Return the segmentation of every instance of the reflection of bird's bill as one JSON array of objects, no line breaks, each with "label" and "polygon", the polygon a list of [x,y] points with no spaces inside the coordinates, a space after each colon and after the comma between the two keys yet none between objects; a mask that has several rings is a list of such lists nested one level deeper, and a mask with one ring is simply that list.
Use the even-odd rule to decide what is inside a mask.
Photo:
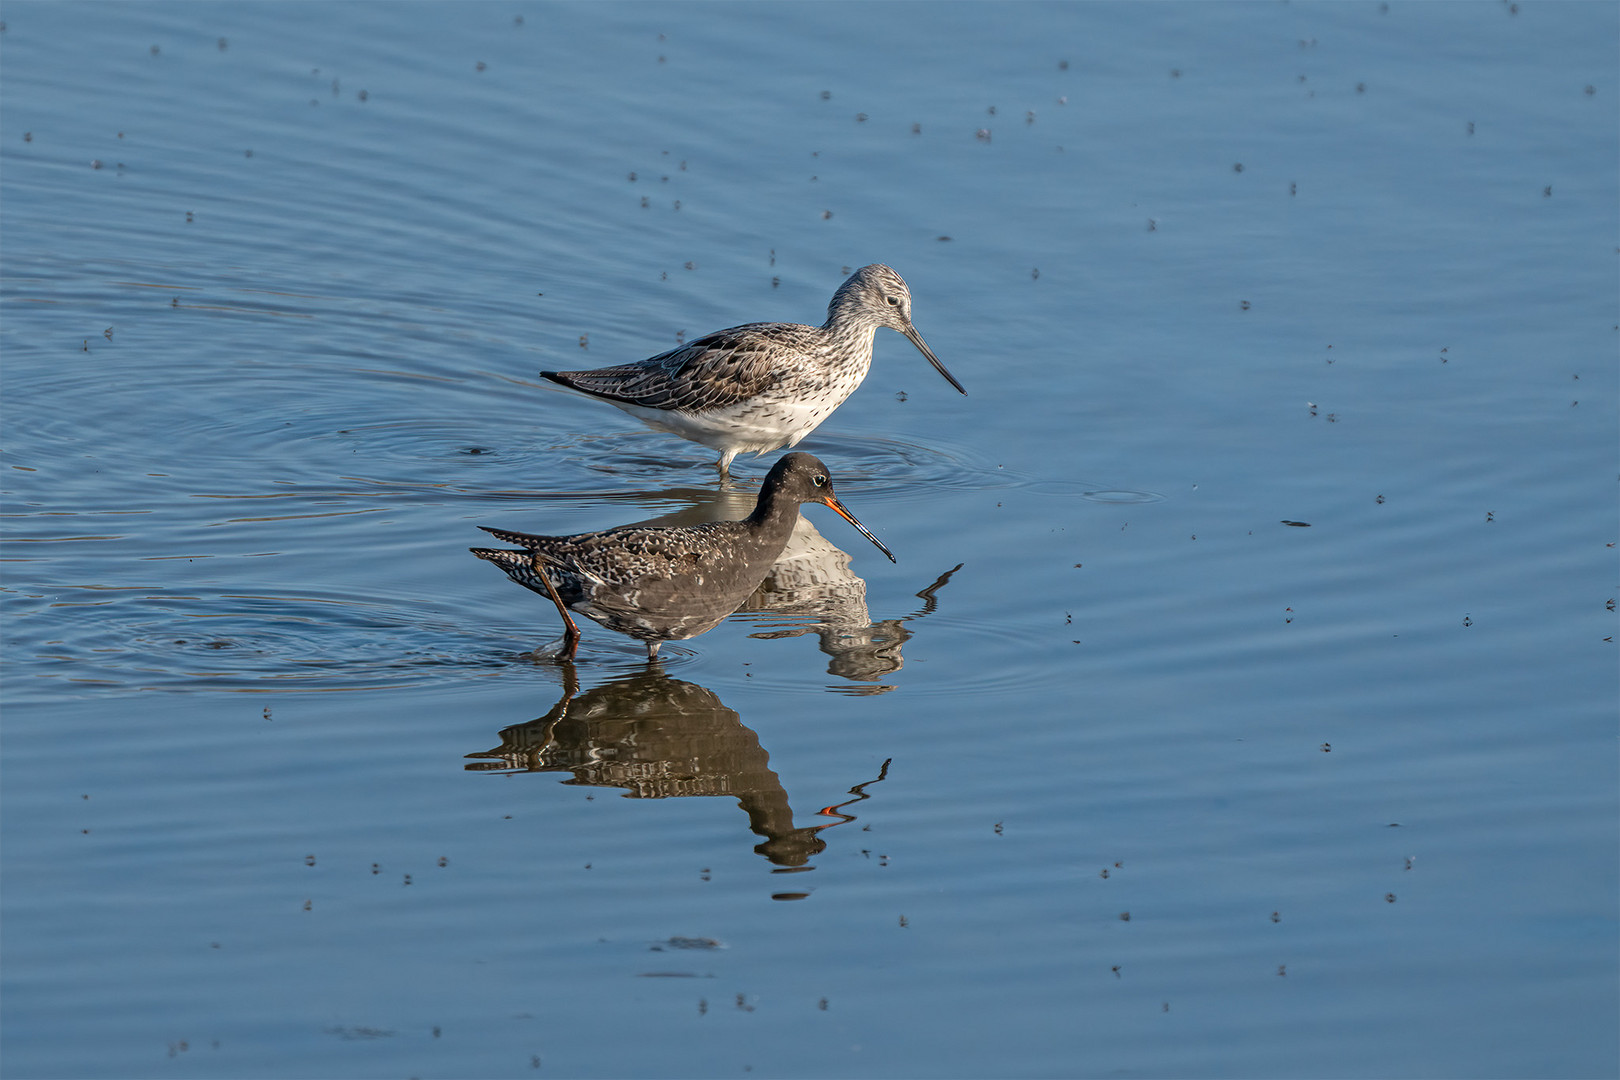
[{"label": "reflection of bird's bill", "polygon": [[839,501],[830,491],[821,501],[837,513],[852,525],[884,553],[893,562],[897,561],[894,555],[876,536],[856,519]]},{"label": "reflection of bird's bill", "polygon": [[955,379],[938,359],[924,341],[919,332],[913,327],[908,326],[903,332],[919,351],[923,354],[936,370],[960,392],[965,395],[966,391],[959,382]]}]

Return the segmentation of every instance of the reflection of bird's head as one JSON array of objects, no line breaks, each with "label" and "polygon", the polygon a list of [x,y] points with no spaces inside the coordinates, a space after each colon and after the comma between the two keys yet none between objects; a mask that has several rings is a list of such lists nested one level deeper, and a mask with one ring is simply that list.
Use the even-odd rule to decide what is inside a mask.
[{"label": "reflection of bird's head", "polygon": [[825,850],[827,843],[816,835],[821,826],[796,829],[784,835],[772,837],[754,847],[754,851],[774,864],[784,867],[799,867],[807,865],[812,857]]}]

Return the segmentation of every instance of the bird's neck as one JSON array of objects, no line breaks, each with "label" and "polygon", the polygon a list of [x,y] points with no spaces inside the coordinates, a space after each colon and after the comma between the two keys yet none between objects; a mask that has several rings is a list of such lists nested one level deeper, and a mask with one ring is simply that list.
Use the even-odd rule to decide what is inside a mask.
[{"label": "bird's neck", "polygon": [[799,505],[789,500],[773,496],[763,497],[747,520],[754,531],[770,534],[780,533],[784,535],[790,533],[799,515]]},{"label": "bird's neck", "polygon": [[850,340],[857,343],[863,340],[870,341],[880,323],[872,319],[866,309],[853,304],[848,307],[841,307],[836,300],[829,308],[828,318],[821,329],[836,338]]}]

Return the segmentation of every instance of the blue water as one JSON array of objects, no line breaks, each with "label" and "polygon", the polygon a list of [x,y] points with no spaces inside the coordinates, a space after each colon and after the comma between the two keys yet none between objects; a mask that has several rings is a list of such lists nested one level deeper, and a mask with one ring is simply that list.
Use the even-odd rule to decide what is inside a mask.
[{"label": "blue water", "polygon": [[[53,4],[12,1],[0,13],[0,399],[4,704],[0,768],[0,1052],[12,1077],[980,1076],[1611,1076],[1620,1073],[1615,506],[1620,420],[1620,9],[1604,4],[1050,5]],[[817,321],[849,269],[881,260],[907,277],[919,330],[969,393],[960,397],[899,336],[884,332],[867,382],[804,446],[828,462],[841,498],[900,558],[892,566],[833,514],[811,507],[808,551],[723,625],[644,664],[642,646],[589,624],[574,667],[528,654],[559,637],[555,611],[466,553],[484,524],[545,533],[743,513],[772,457],[738,460],[739,489],[719,491],[708,452],[542,383],[537,371],[632,361],[745,320]]]}]

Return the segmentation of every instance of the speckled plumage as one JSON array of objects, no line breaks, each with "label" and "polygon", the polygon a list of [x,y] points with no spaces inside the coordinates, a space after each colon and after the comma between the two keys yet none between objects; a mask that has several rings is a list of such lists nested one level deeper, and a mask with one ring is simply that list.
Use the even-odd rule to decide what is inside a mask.
[{"label": "speckled plumage", "polygon": [[859,386],[870,368],[876,329],[885,326],[903,333],[944,377],[964,395],[965,391],[934,355],[911,323],[911,298],[904,280],[888,266],[873,263],[858,270],[833,294],[823,326],[777,323],[753,323],[718,331],[644,361],[590,370],[540,373],[545,379],[615,405],[655,429],[666,431],[717,450],[722,475],[739,452],[763,453],[800,442]]},{"label": "speckled plumage", "polygon": [[499,566],[516,582],[553,600],[565,622],[565,655],[573,656],[580,633],[567,612],[573,611],[645,643],[652,660],[663,641],[687,639],[706,632],[738,608],[763,579],[787,543],[804,502],[827,504],[894,560],[891,552],[843,507],[834,495],[826,467],[810,454],[794,453],[784,456],[767,475],[753,514],[739,521],[717,521],[685,526],[631,526],[567,536],[540,536],[480,526],[500,540],[521,546],[522,550],[472,548],[472,553]]}]

